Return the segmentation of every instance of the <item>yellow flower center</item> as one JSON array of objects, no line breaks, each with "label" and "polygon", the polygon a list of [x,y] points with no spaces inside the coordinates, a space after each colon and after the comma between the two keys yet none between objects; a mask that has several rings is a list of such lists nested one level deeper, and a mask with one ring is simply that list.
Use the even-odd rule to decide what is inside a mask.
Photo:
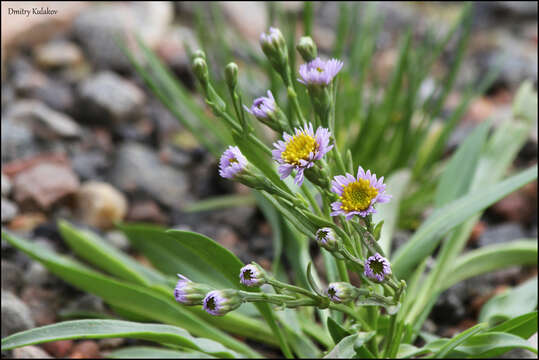
[{"label": "yellow flower center", "polygon": [[378,193],[377,189],[371,186],[369,180],[364,179],[360,179],[356,181],[349,184],[344,187],[342,196],[339,197],[342,203],[342,209],[347,212],[354,211],[362,211],[366,210],[369,206],[372,199],[376,197]]},{"label": "yellow flower center", "polygon": [[233,163],[238,163],[237,159],[234,157],[229,160],[229,165]]},{"label": "yellow flower center", "polygon": [[285,151],[283,151],[281,156],[287,163],[296,165],[300,165],[300,160],[307,160],[310,153],[315,151],[317,149],[318,145],[313,137],[303,133],[294,136],[287,145]]},{"label": "yellow flower center", "polygon": [[322,68],[318,67],[315,69],[320,73],[322,73],[324,70]]}]

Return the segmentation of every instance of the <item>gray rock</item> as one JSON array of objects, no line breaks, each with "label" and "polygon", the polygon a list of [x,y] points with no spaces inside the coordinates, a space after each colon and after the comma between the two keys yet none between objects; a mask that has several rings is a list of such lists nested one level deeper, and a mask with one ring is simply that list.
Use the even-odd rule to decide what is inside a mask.
[{"label": "gray rock", "polygon": [[256,211],[256,207],[252,206],[239,206],[232,209],[221,210],[217,211],[212,211],[210,217],[215,221],[231,225],[238,229],[246,229],[246,227],[250,226],[252,217]]},{"label": "gray rock", "polygon": [[10,194],[12,187],[11,181],[10,181],[9,177],[8,177],[2,173],[1,174],[1,195],[6,196],[7,196]]},{"label": "gray rock", "polygon": [[24,275],[24,279],[26,284],[38,286],[44,286],[49,285],[54,283],[56,279],[41,263],[37,262],[32,262],[29,267],[26,271]]},{"label": "gray rock", "polygon": [[34,55],[37,63],[44,68],[54,68],[74,66],[83,62],[83,54],[79,47],[74,43],[66,41],[54,41],[38,46],[35,50]]},{"label": "gray rock", "polygon": [[79,151],[74,154],[71,158],[72,167],[75,172],[81,180],[100,179],[104,173],[108,166],[108,159],[103,151],[95,150],[91,150],[89,151]]},{"label": "gray rock", "polygon": [[6,116],[11,117],[16,121],[25,121],[32,122],[35,134],[43,138],[49,138],[57,135],[65,138],[78,137],[81,135],[81,130],[78,124],[70,117],[64,114],[51,109],[40,101],[30,100],[24,100],[15,103],[10,109]]},{"label": "gray rock", "polygon": [[85,294],[80,297],[71,301],[66,305],[65,310],[61,311],[64,313],[77,312],[91,312],[102,313],[106,310],[102,299],[94,295],[90,294]]},{"label": "gray rock", "polygon": [[[118,3],[93,7],[81,13],[76,19],[73,26],[75,35],[82,44],[92,62],[103,68],[125,69],[130,67],[130,63],[119,47],[116,41],[126,35],[138,34],[152,48],[164,34],[173,16],[173,9],[171,4],[167,2],[141,2],[128,4]],[[132,45],[132,36],[127,43]]]},{"label": "gray rock", "polygon": [[467,295],[467,289],[464,283],[461,282],[456,284],[442,293],[437,300],[431,312],[430,317],[435,323],[452,324],[457,324],[466,313],[466,309],[464,302]]},{"label": "gray rock", "polygon": [[22,275],[22,271],[18,265],[10,261],[2,259],[1,262],[1,287],[2,291],[10,291],[16,293],[21,286],[23,285],[21,281]]},{"label": "gray rock", "polygon": [[2,162],[8,162],[18,158],[29,156],[38,152],[38,147],[35,141],[32,131],[27,124],[18,123],[12,119],[4,118],[1,122],[1,158]]},{"label": "gray rock", "polygon": [[1,199],[1,222],[3,223],[7,222],[11,220],[17,215],[18,211],[18,206],[14,203],[3,197]]},{"label": "gray rock", "polygon": [[18,359],[23,359],[34,358],[38,359],[47,358],[53,358],[53,357],[49,355],[46,351],[41,348],[37,346],[31,345],[27,346],[26,346],[14,349],[12,353],[13,353],[13,358]]},{"label": "gray rock", "polygon": [[136,119],[145,100],[145,95],[137,86],[115,74],[116,73],[108,72],[101,72],[94,76],[87,79],[79,85],[78,90],[80,111],[81,117],[90,122],[105,124],[118,124],[132,119]]},{"label": "gray rock", "polygon": [[152,150],[145,146],[135,143],[126,143],[119,148],[116,154],[115,161],[110,173],[110,179],[113,184],[120,189],[127,192],[131,192],[138,190],[152,197],[159,202],[174,209],[181,209],[183,205],[188,199],[188,181],[184,173],[167,165],[162,164],[157,156]]},{"label": "gray rock", "polygon": [[508,242],[519,239],[526,238],[527,234],[521,225],[513,223],[509,223],[507,224],[497,225],[489,227],[483,232],[479,238],[478,242],[480,246],[484,246],[492,244],[497,244],[501,243]]},{"label": "gray rock", "polygon": [[1,291],[1,334],[2,338],[17,332],[27,330],[33,328],[35,324],[32,318],[30,310],[26,304],[24,303],[10,291]]}]

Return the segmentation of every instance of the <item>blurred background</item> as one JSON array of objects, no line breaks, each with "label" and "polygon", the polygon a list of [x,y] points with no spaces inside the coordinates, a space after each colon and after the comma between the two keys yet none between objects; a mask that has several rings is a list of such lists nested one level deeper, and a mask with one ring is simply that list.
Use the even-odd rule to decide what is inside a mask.
[{"label": "blurred background", "polygon": [[[2,2],[1,112],[2,227],[60,252],[68,252],[58,233],[56,220],[62,218],[97,231],[114,246],[130,253],[143,263],[149,262],[130,247],[127,238],[113,227],[114,221],[144,222],[196,231],[215,239],[245,262],[255,261],[270,269],[273,253],[271,228],[245,187],[219,178],[216,159],[192,132],[188,131],[151,92],[118,45],[120,35],[135,56],[140,55],[136,45],[135,33],[159,56],[185,88],[192,102],[204,108],[191,72],[189,54],[200,47],[205,49],[217,82],[228,61],[238,61],[241,71],[251,68],[240,82],[246,102],[276,85],[258,68],[263,55],[257,41],[271,23],[298,40],[308,29],[323,56],[349,56],[351,46],[339,34],[357,31],[353,19],[362,19],[374,10],[383,21],[372,37],[372,55],[366,72],[370,81],[385,85],[398,63],[402,36],[410,29],[414,43],[427,42],[432,28],[442,34],[451,30],[465,5],[459,2],[380,2],[358,7],[337,2],[311,2],[312,22],[305,25],[305,2]],[[537,3],[496,1],[471,3],[470,32],[460,66],[437,118],[443,123],[461,103],[471,87],[477,87],[494,71],[496,80],[489,81],[480,94],[472,98],[453,129],[441,155],[449,155],[476,126],[488,118],[495,124],[508,117],[517,88],[527,79],[537,90]],[[21,330],[60,321],[76,311],[107,311],[101,299],[81,292],[55,278],[43,267],[2,241],[2,337]],[[450,336],[475,324],[478,310],[492,296],[537,274],[537,268],[516,267],[466,280],[443,293],[425,326],[440,336]],[[533,182],[488,208],[467,242],[469,248],[537,236],[537,182]],[[55,357],[95,357],[130,340],[61,341],[23,351],[45,352]],[[418,89],[426,98],[435,86],[437,76],[449,72],[460,53],[458,41],[449,41]],[[537,123],[513,164],[515,170],[537,163]],[[401,219],[393,244],[397,247],[409,238],[419,219],[429,213],[429,206],[419,206],[411,217]],[[345,101],[354,101],[354,86],[349,86]],[[15,318],[6,316],[13,312],[24,315]]]}]

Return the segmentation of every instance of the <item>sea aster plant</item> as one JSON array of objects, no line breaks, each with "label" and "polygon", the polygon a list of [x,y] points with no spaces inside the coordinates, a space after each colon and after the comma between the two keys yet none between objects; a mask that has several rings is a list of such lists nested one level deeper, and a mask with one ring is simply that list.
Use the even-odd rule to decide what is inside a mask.
[{"label": "sea aster plant", "polygon": [[242,284],[250,287],[259,286],[265,283],[265,276],[263,272],[257,265],[253,264],[249,264],[241,268],[239,277]]},{"label": "sea aster plant", "polygon": [[216,290],[209,292],[206,296],[203,301],[203,307],[205,311],[212,315],[216,316],[220,316],[224,315],[230,311],[234,310],[240,306],[242,302],[241,299],[236,290],[228,289],[223,290]]},{"label": "sea aster plant", "polygon": [[327,128],[319,127],[314,133],[312,124],[310,123],[299,130],[297,127],[293,136],[285,132],[283,136],[284,141],[280,140],[272,145],[276,148],[272,151],[273,159],[280,164],[278,169],[281,179],[288,177],[294,169],[296,171],[295,182],[298,186],[302,185],[304,177],[304,170],[314,166],[314,161],[319,160],[334,147],[329,144],[331,133]]},{"label": "sea aster plant", "polygon": [[248,163],[247,159],[243,155],[237,146],[229,146],[220,158],[219,173],[221,177],[230,179],[234,178],[235,175],[244,170]]},{"label": "sea aster plant", "polygon": [[331,190],[339,196],[339,200],[331,204],[333,212],[330,214],[333,216],[344,215],[348,221],[355,215],[365,217],[371,213],[375,213],[374,205],[377,203],[383,203],[388,202],[391,196],[385,193],[386,186],[383,182],[383,176],[378,180],[375,174],[371,174],[370,170],[364,171],[360,165],[356,177],[348,173],[344,176],[340,175],[334,177]]},{"label": "sea aster plant", "polygon": [[276,107],[275,100],[270,90],[267,90],[267,97],[260,97],[255,99],[250,109],[244,105],[245,110],[253,115],[259,119],[266,119],[275,111]]},{"label": "sea aster plant", "polygon": [[332,59],[325,61],[318,57],[313,60],[300,66],[299,71],[301,78],[298,78],[298,81],[306,85],[329,85],[333,79],[343,67],[343,62],[336,59]]},{"label": "sea aster plant", "polygon": [[379,282],[383,281],[386,275],[391,275],[391,267],[389,261],[378,253],[374,255],[365,260],[364,269],[364,275],[371,279]]}]

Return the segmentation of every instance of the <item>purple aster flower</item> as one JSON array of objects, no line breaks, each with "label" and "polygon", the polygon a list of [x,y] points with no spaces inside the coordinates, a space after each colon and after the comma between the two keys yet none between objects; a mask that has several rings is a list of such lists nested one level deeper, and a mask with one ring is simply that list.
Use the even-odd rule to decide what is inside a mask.
[{"label": "purple aster flower", "polygon": [[349,283],[343,282],[333,282],[335,283],[330,283],[326,291],[327,295],[332,302],[339,303],[348,302],[354,300],[357,296],[357,289]]},{"label": "purple aster flower", "polygon": [[381,282],[384,280],[385,276],[391,274],[391,267],[389,261],[380,255],[381,254],[376,253],[375,255],[371,256],[365,261],[364,268],[364,275],[376,281]]},{"label": "purple aster flower", "polygon": [[174,290],[174,294],[176,301],[185,305],[200,305],[205,296],[209,289],[206,285],[193,282],[186,277],[180,274],[176,274],[179,278],[176,286]]},{"label": "purple aster flower", "polygon": [[298,81],[306,85],[316,84],[317,85],[329,85],[333,79],[343,67],[343,62],[339,60],[335,59],[324,61],[318,57],[308,63],[300,65],[299,72],[301,78],[298,78]]},{"label": "purple aster flower", "polygon": [[267,97],[262,97],[256,98],[253,102],[253,104],[250,109],[244,105],[245,110],[253,115],[257,118],[265,119],[272,114],[275,110],[276,106],[274,98],[270,90],[267,90]]},{"label": "purple aster flower", "polygon": [[371,174],[370,170],[364,171],[360,165],[355,179],[353,175],[347,173],[346,176],[340,175],[334,177],[331,190],[339,196],[339,200],[331,204],[333,211],[330,216],[345,215],[346,220],[350,220],[354,215],[358,215],[364,217],[371,213],[375,213],[374,205],[377,203],[383,203],[388,202],[391,196],[385,193],[386,186],[383,182],[383,177],[377,180],[376,174]]},{"label": "purple aster flower", "polygon": [[304,170],[314,166],[314,161],[319,160],[334,147],[328,144],[332,133],[326,128],[319,127],[314,134],[312,123],[310,123],[301,129],[295,129],[295,135],[292,136],[285,132],[283,136],[284,141],[280,140],[272,145],[276,148],[272,151],[273,159],[280,164],[278,170],[282,180],[291,174],[292,170],[296,170],[295,183],[301,187],[304,177]]},{"label": "purple aster flower", "polygon": [[232,289],[226,289],[224,290],[216,290],[209,292],[206,296],[203,301],[203,307],[205,311],[212,315],[217,316],[221,316],[237,308],[242,304],[242,300],[237,291]]},{"label": "purple aster flower", "polygon": [[253,263],[254,264],[249,264],[241,268],[239,278],[240,276],[240,282],[244,285],[251,287],[255,286],[259,286],[265,283],[265,275],[263,271],[257,265]]},{"label": "purple aster flower", "polygon": [[320,246],[328,250],[329,251],[333,251],[337,249],[338,247],[338,243],[333,229],[329,227],[325,227],[318,229],[316,233],[316,239],[319,245]]},{"label": "purple aster flower", "polygon": [[231,179],[238,173],[242,171],[247,166],[248,162],[241,152],[237,146],[229,146],[220,158],[219,173],[221,177]]}]

